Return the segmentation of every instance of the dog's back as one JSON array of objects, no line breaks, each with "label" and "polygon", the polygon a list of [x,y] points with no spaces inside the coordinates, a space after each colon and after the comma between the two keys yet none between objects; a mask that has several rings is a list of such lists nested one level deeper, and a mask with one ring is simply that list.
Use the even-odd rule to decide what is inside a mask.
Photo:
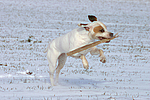
[{"label": "dog's back", "polygon": [[62,53],[66,53],[83,45],[85,45],[89,43],[90,41],[91,43],[91,39],[89,38],[88,33],[84,28],[80,27],[78,28],[77,28],[68,33],[57,38],[50,43],[50,47],[55,48],[60,52]]}]

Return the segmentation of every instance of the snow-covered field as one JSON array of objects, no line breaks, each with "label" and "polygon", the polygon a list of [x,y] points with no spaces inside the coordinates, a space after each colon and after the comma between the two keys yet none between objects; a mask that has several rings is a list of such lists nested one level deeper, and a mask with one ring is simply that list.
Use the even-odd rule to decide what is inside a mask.
[{"label": "snow-covered field", "polygon": [[[1,100],[5,100],[9,99],[16,100],[38,100],[77,100],[81,99],[88,100],[103,100],[149,100],[150,98],[150,0],[0,0],[0,96]],[[77,24],[81,22],[88,23],[87,14],[93,14],[97,16],[99,20],[106,24],[108,30],[115,33],[119,32],[120,37],[113,40],[108,44],[101,44],[96,46],[104,50],[107,61],[105,64],[101,63],[98,56],[87,55],[87,59],[89,62],[90,68],[88,72],[84,70],[80,59],[76,59],[69,57],[60,75],[59,85],[51,88],[48,71],[49,71],[48,62],[46,57],[46,53],[43,53],[49,42],[57,37],[62,35],[78,27]]]}]

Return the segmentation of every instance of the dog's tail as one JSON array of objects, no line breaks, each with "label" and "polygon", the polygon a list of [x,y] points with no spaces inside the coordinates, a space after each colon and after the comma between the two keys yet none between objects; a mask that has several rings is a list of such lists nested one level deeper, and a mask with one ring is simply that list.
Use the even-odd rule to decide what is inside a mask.
[{"label": "dog's tail", "polygon": [[45,53],[48,51],[48,46],[45,50],[45,51],[42,52]]},{"label": "dog's tail", "polygon": [[48,50],[49,46],[49,44],[46,49],[44,49],[46,50],[42,52],[46,53]]},{"label": "dog's tail", "polygon": [[[48,43],[47,48],[42,52],[45,53],[47,52],[50,45]],[[50,43],[50,42],[49,41],[49,43]]]}]

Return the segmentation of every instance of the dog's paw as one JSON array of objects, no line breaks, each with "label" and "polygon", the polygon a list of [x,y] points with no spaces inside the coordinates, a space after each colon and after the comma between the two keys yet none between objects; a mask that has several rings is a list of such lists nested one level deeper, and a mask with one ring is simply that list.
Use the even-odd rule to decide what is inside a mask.
[{"label": "dog's paw", "polygon": [[105,56],[101,56],[100,59],[100,60],[102,63],[106,63],[106,57]]},{"label": "dog's paw", "polygon": [[89,65],[83,65],[84,69],[87,69],[85,70],[89,69]]}]

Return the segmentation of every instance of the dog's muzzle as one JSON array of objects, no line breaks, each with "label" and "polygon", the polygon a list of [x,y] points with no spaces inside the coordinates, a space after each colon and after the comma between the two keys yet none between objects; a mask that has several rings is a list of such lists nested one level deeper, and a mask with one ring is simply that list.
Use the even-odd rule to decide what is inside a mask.
[{"label": "dog's muzzle", "polygon": [[[100,40],[107,39],[111,39],[113,37],[113,33],[109,33],[110,38],[103,37],[99,36],[98,39]],[[109,41],[105,42],[107,43],[111,42]]]},{"label": "dog's muzzle", "polygon": [[113,33],[109,33],[110,37],[112,38],[113,37]]}]

